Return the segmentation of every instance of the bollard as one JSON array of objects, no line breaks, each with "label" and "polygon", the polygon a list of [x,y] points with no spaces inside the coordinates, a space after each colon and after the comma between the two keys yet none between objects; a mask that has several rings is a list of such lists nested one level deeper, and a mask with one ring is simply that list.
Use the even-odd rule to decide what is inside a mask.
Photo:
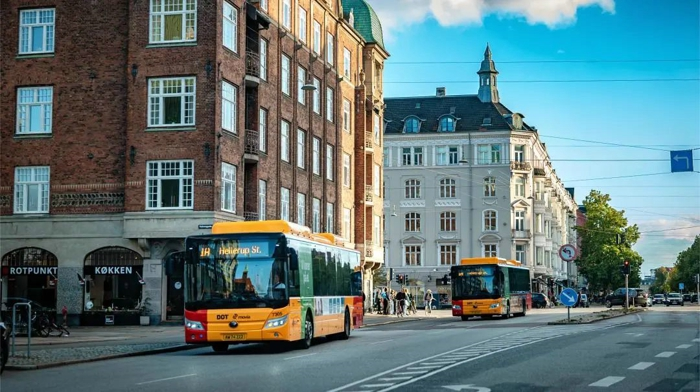
[{"label": "bollard", "polygon": [[16,303],[13,305],[12,316],[12,346],[11,353],[13,357],[15,354],[15,347],[16,327],[17,323],[16,316],[17,306],[26,306],[28,313],[27,332],[28,336],[27,353],[27,357],[30,357],[31,337],[32,331],[31,327],[32,323],[31,303]]}]

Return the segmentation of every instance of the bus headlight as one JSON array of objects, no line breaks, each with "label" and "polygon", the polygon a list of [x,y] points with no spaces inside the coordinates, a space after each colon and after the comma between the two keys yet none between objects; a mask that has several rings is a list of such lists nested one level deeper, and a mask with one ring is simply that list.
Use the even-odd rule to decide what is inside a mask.
[{"label": "bus headlight", "polygon": [[266,322],[265,329],[270,328],[275,328],[283,326],[287,322],[288,316],[289,315],[285,315],[285,316],[279,318],[271,319]]},{"label": "bus headlight", "polygon": [[460,310],[462,309],[460,305],[454,305],[451,307],[455,310]]},{"label": "bus headlight", "polygon": [[498,303],[494,303],[490,305],[490,309],[495,309],[499,307],[501,305]]},{"label": "bus headlight", "polygon": [[201,322],[185,319],[185,326],[187,329],[200,330],[204,330],[204,328]]}]

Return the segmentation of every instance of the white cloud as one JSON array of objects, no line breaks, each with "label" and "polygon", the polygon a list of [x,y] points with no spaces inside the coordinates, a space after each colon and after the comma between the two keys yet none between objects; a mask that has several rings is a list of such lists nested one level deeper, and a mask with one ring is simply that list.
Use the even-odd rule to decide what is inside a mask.
[{"label": "white cloud", "polygon": [[595,6],[600,7],[604,12],[615,13],[615,0],[368,0],[379,16],[386,36],[390,37],[394,31],[400,31],[415,23],[419,23],[430,17],[435,19],[443,26],[458,26],[481,25],[484,17],[494,14],[504,18],[524,18],[530,25],[543,24],[550,28],[554,28],[568,25],[576,22],[576,15],[579,8]]},{"label": "white cloud", "polygon": [[692,241],[695,236],[700,234],[700,216],[695,217],[689,216],[686,220],[672,219],[660,219],[648,221],[639,224],[640,231],[642,234],[642,238],[646,237],[674,239],[679,239]]}]

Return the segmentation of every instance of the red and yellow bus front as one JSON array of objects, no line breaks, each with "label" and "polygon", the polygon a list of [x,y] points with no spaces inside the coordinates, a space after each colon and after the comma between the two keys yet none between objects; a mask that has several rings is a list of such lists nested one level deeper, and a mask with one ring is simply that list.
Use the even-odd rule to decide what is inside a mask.
[{"label": "red and yellow bus front", "polygon": [[500,298],[496,299],[476,299],[452,300],[452,316],[475,316],[502,315],[506,313],[507,307],[504,298]]}]

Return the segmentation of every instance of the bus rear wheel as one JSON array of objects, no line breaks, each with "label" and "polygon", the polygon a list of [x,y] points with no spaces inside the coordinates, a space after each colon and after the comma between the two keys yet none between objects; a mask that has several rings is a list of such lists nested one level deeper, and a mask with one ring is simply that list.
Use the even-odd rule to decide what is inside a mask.
[{"label": "bus rear wheel", "polygon": [[466,316],[462,315],[461,318],[462,321],[467,321],[469,320],[469,316]]},{"label": "bus rear wheel", "polygon": [[304,336],[300,342],[300,348],[304,349],[308,349],[311,347],[313,338],[314,330],[313,320],[311,314],[307,312],[304,323]]},{"label": "bus rear wheel", "polygon": [[343,340],[348,340],[351,334],[351,323],[349,311],[346,309],[345,313],[344,322],[344,331],[337,335],[338,339]]},{"label": "bus rear wheel", "polygon": [[213,343],[212,346],[213,351],[219,353],[228,351],[229,344],[225,343]]}]

